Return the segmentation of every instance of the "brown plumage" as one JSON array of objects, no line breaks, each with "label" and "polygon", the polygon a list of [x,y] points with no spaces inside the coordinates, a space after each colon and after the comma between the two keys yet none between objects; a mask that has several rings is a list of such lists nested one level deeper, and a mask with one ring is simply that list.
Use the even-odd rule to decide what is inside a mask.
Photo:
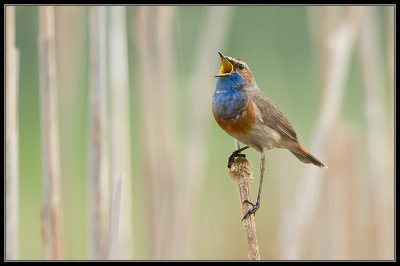
[{"label": "brown plumage", "polygon": [[263,124],[280,133],[281,137],[280,142],[275,146],[278,148],[285,148],[289,150],[300,160],[305,163],[311,163],[317,166],[322,167],[326,167],[325,165],[312,155],[299,143],[296,132],[288,120],[278,108],[274,105],[270,99],[265,96],[256,86],[248,93],[251,95],[251,99],[254,103],[259,109]]}]

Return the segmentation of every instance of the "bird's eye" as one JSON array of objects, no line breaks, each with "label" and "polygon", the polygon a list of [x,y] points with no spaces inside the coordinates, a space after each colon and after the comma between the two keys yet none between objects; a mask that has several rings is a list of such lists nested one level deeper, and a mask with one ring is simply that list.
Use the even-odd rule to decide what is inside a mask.
[{"label": "bird's eye", "polygon": [[244,64],[239,64],[238,67],[239,70],[243,70],[244,68]]}]

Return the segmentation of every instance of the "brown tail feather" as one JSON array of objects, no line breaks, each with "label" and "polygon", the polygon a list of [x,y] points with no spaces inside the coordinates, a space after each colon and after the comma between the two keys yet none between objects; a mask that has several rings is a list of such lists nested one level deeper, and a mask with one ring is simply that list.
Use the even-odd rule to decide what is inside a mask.
[{"label": "brown tail feather", "polygon": [[299,160],[303,162],[308,164],[311,163],[317,166],[322,167],[329,168],[325,165],[315,157],[308,152],[303,146],[299,145],[297,148],[297,149],[290,150]]}]

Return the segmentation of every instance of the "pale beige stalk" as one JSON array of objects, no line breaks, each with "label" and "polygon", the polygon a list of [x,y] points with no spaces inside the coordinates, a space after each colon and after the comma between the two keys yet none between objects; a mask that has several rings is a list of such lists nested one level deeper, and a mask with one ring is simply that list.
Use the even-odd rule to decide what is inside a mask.
[{"label": "pale beige stalk", "polygon": [[[241,157],[237,157],[231,167],[229,173],[236,185],[237,191],[239,195],[239,200],[242,214],[242,218],[252,206],[247,203],[244,203],[246,200],[251,202],[250,191],[250,186],[253,180],[253,172],[251,163],[246,159]],[[255,215],[253,214],[247,218],[242,221],[243,227],[247,238],[248,246],[248,258],[251,260],[260,260],[260,253],[257,238],[256,232]]]},{"label": "pale beige stalk", "polygon": [[59,139],[59,128],[57,78],[57,71],[55,39],[55,6],[39,6],[40,58],[41,87],[42,121],[42,130],[43,178],[43,187],[42,222],[42,239],[45,259],[62,259],[64,255],[63,246],[63,219],[62,204],[61,185],[60,162]]}]

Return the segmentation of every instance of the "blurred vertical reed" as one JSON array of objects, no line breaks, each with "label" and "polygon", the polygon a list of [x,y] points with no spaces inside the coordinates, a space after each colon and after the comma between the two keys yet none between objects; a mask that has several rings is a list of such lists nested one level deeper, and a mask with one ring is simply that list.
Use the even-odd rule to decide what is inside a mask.
[{"label": "blurred vertical reed", "polygon": [[[199,38],[198,52],[193,54],[193,63],[196,67],[188,86],[190,93],[189,105],[192,109],[187,112],[188,124],[188,131],[184,134],[189,137],[184,143],[185,154],[182,164],[186,166],[178,171],[175,165],[179,157],[176,127],[176,115],[175,110],[180,108],[174,104],[176,80],[175,63],[175,57],[173,45],[173,20],[175,13],[175,7],[137,7],[136,18],[136,36],[138,51],[138,64],[140,80],[141,112],[143,124],[142,131],[144,142],[142,147],[145,158],[146,192],[149,215],[150,247],[150,258],[155,259],[161,259],[182,258],[187,256],[187,248],[190,244],[190,237],[193,222],[191,210],[196,201],[195,191],[200,183],[203,173],[204,163],[202,152],[205,144],[204,129],[208,114],[202,108],[208,99],[206,90],[199,87],[204,81],[199,82],[199,78],[206,76],[212,77],[212,70],[206,67],[208,55],[219,50],[226,34],[230,13],[230,7],[208,7],[206,23]],[[211,91],[213,86],[210,79],[209,86]],[[154,39],[149,33],[155,31]],[[158,221],[163,221],[163,226],[158,225]],[[150,19],[153,15],[156,19],[154,21]],[[214,27],[218,23],[219,27]]]},{"label": "blurred vertical reed", "polygon": [[156,77],[156,86],[155,90],[158,91],[158,118],[160,116],[157,133],[157,137],[160,141],[159,145],[158,160],[158,166],[160,170],[159,176],[158,185],[163,188],[160,192],[160,200],[165,206],[159,209],[160,218],[163,222],[163,232],[160,236],[159,246],[161,258],[166,259],[173,259],[176,246],[165,244],[173,238],[175,233],[180,233],[173,231],[173,226],[176,222],[176,191],[179,180],[177,175],[176,166],[179,157],[177,151],[179,148],[177,138],[177,125],[176,121],[177,115],[176,101],[177,95],[175,94],[176,88],[176,70],[177,66],[175,62],[176,57],[173,44],[174,38],[174,18],[176,15],[176,8],[172,6],[160,6],[155,8],[155,47],[154,51],[157,59],[153,71]]},{"label": "blurred vertical reed", "polygon": [[140,80],[140,89],[141,116],[142,124],[141,131],[141,136],[143,140],[141,150],[144,157],[144,165],[146,196],[144,203],[146,207],[148,217],[149,243],[150,259],[160,259],[160,251],[157,243],[161,246],[160,236],[159,215],[157,212],[163,204],[160,200],[160,190],[158,182],[158,177],[160,173],[157,160],[158,148],[156,135],[157,133],[157,127],[159,119],[156,115],[156,110],[159,106],[154,102],[158,99],[155,93],[155,79],[153,78],[154,68],[153,57],[154,55],[151,44],[150,34],[151,30],[150,25],[150,12],[153,7],[147,7],[141,6],[136,8],[135,33],[137,42],[138,56],[138,68]]},{"label": "blurred vertical reed", "polygon": [[194,245],[192,238],[193,226],[195,215],[192,208],[198,203],[198,188],[204,180],[205,176],[206,162],[205,163],[206,131],[210,113],[204,110],[204,106],[209,106],[208,102],[212,95],[215,80],[211,78],[205,80],[205,77],[213,77],[215,70],[209,67],[209,56],[213,54],[217,56],[217,52],[223,47],[229,33],[231,20],[233,11],[233,7],[226,6],[222,7],[210,6],[206,9],[205,23],[198,36],[196,50],[192,53],[191,58],[192,72],[187,87],[189,91],[188,99],[187,121],[186,119],[187,126],[186,137],[183,141],[184,145],[184,159],[182,173],[182,181],[177,192],[176,221],[174,229],[174,238],[171,244],[179,248],[179,253],[174,257],[179,259],[191,257],[192,248],[189,251],[189,246]]},{"label": "blurred vertical reed", "polygon": [[[65,258],[74,259],[86,258],[88,249],[86,229],[88,225],[88,220],[87,187],[85,170],[88,166],[87,146],[88,116],[88,59],[88,31],[87,6],[55,6],[56,20],[56,49],[58,78],[59,119],[60,145],[60,160],[61,176],[65,177],[62,183],[63,204],[65,247]],[[86,236],[83,242],[82,236]]]},{"label": "blurred vertical reed", "polygon": [[[395,82],[394,78],[395,68],[394,69],[395,49],[395,17],[394,19],[395,7],[393,6],[388,8],[387,13],[387,20],[386,24],[387,32],[387,46],[385,47],[387,52],[386,56],[387,60],[387,78],[386,76],[388,87],[388,98],[391,102],[389,103],[388,118],[389,129],[388,132],[389,134],[387,139],[389,143],[394,143],[394,103],[395,99],[394,88]],[[391,160],[391,164],[389,167],[390,171],[389,175],[394,177],[394,160]],[[395,150],[394,145],[389,145],[389,153],[394,156]],[[392,201],[394,201],[394,193],[390,193],[393,197]],[[391,214],[394,215],[394,210]]]},{"label": "blurred vertical reed", "polygon": [[55,42],[55,6],[41,6],[39,8],[40,56],[41,91],[42,119],[42,128],[43,180],[43,190],[42,219],[42,237],[45,259],[63,259],[63,224],[62,205],[61,184],[59,140],[59,124],[57,90],[57,72]]},{"label": "blurred vertical reed", "polygon": [[[119,250],[120,246],[119,241],[120,243],[120,221],[121,211],[122,185],[122,177],[121,175],[114,179],[110,207],[110,240],[108,254],[108,259],[113,260],[119,259],[121,253]],[[130,254],[126,254],[127,256]]]},{"label": "blurred vertical reed", "polygon": [[6,240],[5,247],[6,251],[5,260],[14,260],[18,258],[18,246],[19,206],[19,170],[18,151],[19,147],[18,126],[18,98],[19,76],[19,52],[15,45],[15,6],[6,6],[6,81],[6,169],[6,185],[5,189],[6,195],[6,202],[5,206],[6,210],[6,229],[5,236]]},{"label": "blurred vertical reed", "polygon": [[[340,113],[349,65],[360,22],[360,9],[357,7],[345,7],[345,15],[341,20],[338,12],[340,7],[320,7],[321,11],[327,14],[323,17],[332,19],[327,22],[326,29],[321,35],[323,47],[322,55],[326,58],[326,62],[321,66],[322,72],[324,93],[317,123],[314,129],[310,151],[318,157],[322,159],[327,156],[327,152],[326,145],[329,141],[333,126],[336,122]],[[322,169],[310,166],[305,171],[304,176],[298,178],[301,180],[295,192],[295,199],[292,205],[283,215],[282,220],[292,222],[282,224],[280,233],[281,241],[279,249],[284,259],[301,259],[304,255],[304,245],[309,237],[311,220],[313,220],[314,211],[319,200],[321,187],[323,180],[321,175],[326,175],[329,169]],[[330,162],[326,162],[328,166]]]},{"label": "blurred vertical reed", "polygon": [[387,141],[388,137],[388,131],[387,102],[384,94],[385,90],[384,71],[382,48],[379,42],[377,24],[377,7],[369,6],[362,7],[363,15],[360,30],[360,37],[358,43],[358,56],[363,81],[364,97],[364,109],[365,129],[366,165],[367,169],[366,174],[369,186],[370,212],[371,232],[373,236],[373,245],[369,256],[380,259],[394,258],[393,247],[394,226],[391,212],[394,208],[393,193],[394,182],[389,170],[390,162],[387,156],[390,143]]},{"label": "blurred vertical reed", "polygon": [[[123,5],[122,6],[109,7],[110,21],[109,48],[110,82],[111,118],[110,123],[111,145],[111,176],[113,187],[117,184],[117,178],[121,178],[122,186],[121,190],[120,223],[120,230],[114,231],[118,236],[111,235],[111,237],[116,238],[115,245],[110,247],[111,253],[111,259],[133,259],[132,211],[131,166],[131,161],[130,140],[132,137],[130,127],[129,76],[126,17],[126,9]],[[112,215],[112,219],[117,218]],[[115,230],[115,228],[110,229]]]},{"label": "blurred vertical reed", "polygon": [[[394,80],[394,35],[395,31],[394,22],[394,11],[395,13],[394,7],[390,7],[387,11],[387,43],[387,48],[386,46],[387,54],[386,53],[387,61],[387,69],[388,77],[387,77],[390,90],[393,94]],[[391,93],[390,95],[390,99],[394,99],[393,95]],[[394,112],[390,112],[391,114]]]},{"label": "blurred vertical reed", "polygon": [[[395,202],[395,194],[394,192],[395,188],[394,184],[395,174],[395,162],[394,158],[395,154],[395,145],[393,145],[395,142],[395,117],[394,105],[395,99],[395,82],[394,78],[395,70],[394,66],[395,50],[394,43],[395,45],[395,18],[394,20],[395,7],[388,7],[387,26],[387,46],[386,48],[387,52],[386,56],[387,60],[387,73],[388,73],[386,77],[387,81],[388,92],[387,96],[388,102],[387,118],[388,124],[388,133],[387,138],[388,148],[387,150],[390,155],[388,159],[388,173],[389,177],[393,177],[390,181],[391,186],[388,187],[388,194],[390,198],[391,205],[393,206],[393,202]],[[395,220],[395,208],[390,209],[390,220],[393,221]],[[394,234],[391,236],[391,240],[394,241]]]},{"label": "blurred vertical reed", "polygon": [[[175,9],[171,7],[137,7],[137,35],[139,55],[140,87],[142,118],[144,125],[142,134],[145,140],[142,148],[145,155],[145,165],[147,197],[147,201],[150,206],[149,215],[150,222],[149,227],[151,239],[150,244],[150,257],[154,259],[173,259],[173,251],[176,247],[166,244],[174,237],[173,226],[177,218],[175,214],[176,208],[176,189],[178,178],[174,168],[178,157],[177,150],[176,115],[174,107],[175,90],[174,86],[176,77],[174,60],[175,60],[172,38],[173,34],[172,28]],[[156,17],[153,24],[149,19],[150,15]],[[157,221],[163,221],[163,226],[158,225]],[[154,38],[148,33],[155,32]]]},{"label": "blurred vertical reed", "polygon": [[[312,223],[315,231],[311,234],[316,238],[310,248],[314,254],[320,254],[321,258],[328,259],[341,259],[345,260],[354,259],[353,255],[355,250],[353,243],[355,227],[353,221],[356,220],[356,213],[352,210],[357,207],[354,200],[357,196],[355,190],[356,185],[354,178],[356,174],[358,159],[358,150],[357,148],[360,143],[358,136],[353,128],[345,123],[337,121],[332,129],[330,140],[327,146],[329,153],[326,158],[329,162],[329,173],[322,189],[322,193],[324,202],[319,207],[318,211],[322,217],[320,224]],[[326,232],[321,235],[314,233],[322,231]]]},{"label": "blurred vertical reed", "polygon": [[90,217],[89,228],[90,257],[93,259],[107,259],[109,252],[109,217],[110,193],[109,189],[110,185],[108,134],[107,100],[106,41],[106,7],[102,6],[89,6],[90,26],[90,118],[90,172],[88,189]]}]

